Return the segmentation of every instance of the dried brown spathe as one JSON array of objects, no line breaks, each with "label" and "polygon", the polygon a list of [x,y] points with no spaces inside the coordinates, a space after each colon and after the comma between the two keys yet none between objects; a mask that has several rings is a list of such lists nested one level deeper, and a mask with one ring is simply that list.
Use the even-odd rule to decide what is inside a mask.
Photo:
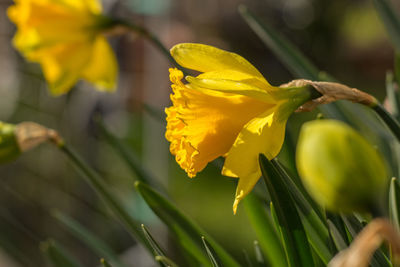
[{"label": "dried brown spathe", "polygon": [[310,85],[317,91],[322,95],[315,99],[311,100],[307,102],[297,109],[298,112],[305,111],[311,111],[319,105],[323,104],[327,104],[339,100],[346,100],[365,105],[370,106],[375,106],[378,102],[375,97],[372,96],[355,88],[351,88],[345,85],[339,83],[331,82],[319,82],[302,79],[298,79],[282,85],[279,87],[302,87],[308,85]]}]

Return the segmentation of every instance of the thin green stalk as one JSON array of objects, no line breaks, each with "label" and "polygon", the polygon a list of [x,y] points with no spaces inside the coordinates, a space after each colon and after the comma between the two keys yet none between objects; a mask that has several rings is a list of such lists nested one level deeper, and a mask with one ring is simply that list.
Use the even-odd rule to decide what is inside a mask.
[{"label": "thin green stalk", "polygon": [[186,76],[187,74],[187,70],[183,67],[179,65],[171,55],[169,50],[167,49],[156,35],[145,28],[136,24],[131,23],[123,20],[115,20],[114,22],[116,26],[121,26],[127,30],[131,31],[140,35],[140,36],[145,38],[151,42],[169,61],[176,67],[183,71]]},{"label": "thin green stalk", "polygon": [[378,105],[372,106],[372,108],[377,114],[385,123],[390,129],[394,135],[398,140],[400,143],[400,125],[398,121],[380,104],[376,104]]},{"label": "thin green stalk", "polygon": [[123,224],[126,228],[134,237],[138,241],[142,244],[152,253],[152,248],[148,243],[145,238],[140,227],[140,224],[135,221],[109,191],[103,181],[95,171],[91,168],[81,159],[79,155],[74,152],[71,148],[64,144],[60,144],[59,147],[61,151],[65,153],[75,166],[80,172],[85,180],[90,184]]},{"label": "thin green stalk", "polygon": [[128,166],[133,174],[135,174],[137,180],[150,184],[155,180],[143,167],[139,159],[128,149],[126,145],[121,142],[108,130],[101,118],[96,118],[95,120],[103,137],[116,151],[121,157]]}]

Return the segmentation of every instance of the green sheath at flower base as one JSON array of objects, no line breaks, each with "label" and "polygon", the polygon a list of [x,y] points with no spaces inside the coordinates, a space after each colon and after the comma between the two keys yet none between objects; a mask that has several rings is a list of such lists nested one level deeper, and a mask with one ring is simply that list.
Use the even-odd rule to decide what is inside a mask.
[{"label": "green sheath at flower base", "polygon": [[366,141],[363,137],[350,127],[341,122],[332,120],[318,120],[304,124],[300,133],[296,156],[297,166],[300,175],[305,186],[311,195],[322,205],[331,210],[336,211],[348,212],[355,211],[373,211],[379,204],[382,200],[388,182],[385,165],[381,156],[373,146]]},{"label": "green sheath at flower base", "polygon": [[0,164],[2,164],[13,160],[17,158],[21,153],[21,151],[18,145],[17,140],[15,134],[15,130],[16,126],[11,124],[0,122]]}]

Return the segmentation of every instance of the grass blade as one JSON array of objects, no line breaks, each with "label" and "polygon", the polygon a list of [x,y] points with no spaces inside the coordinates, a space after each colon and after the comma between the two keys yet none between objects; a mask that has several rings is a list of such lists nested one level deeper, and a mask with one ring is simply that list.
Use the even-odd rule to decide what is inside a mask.
[{"label": "grass blade", "polygon": [[332,249],[332,245],[330,246],[328,245],[332,244],[331,238],[329,235],[324,237],[319,235],[319,231],[311,224],[312,220],[309,216],[305,215],[301,212],[300,213],[301,220],[304,226],[304,228],[307,234],[310,244],[316,253],[325,265],[328,263],[335,254],[333,251],[337,251],[336,249]]},{"label": "grass blade", "polygon": [[327,220],[331,221],[332,224],[334,224],[337,230],[338,231],[345,242],[347,246],[349,246],[351,241],[349,235],[342,217],[339,215],[338,214],[327,211],[326,212],[326,216]]},{"label": "grass blade", "polygon": [[362,229],[363,227],[362,223],[354,216],[352,215],[348,215],[346,216],[342,216],[343,220],[348,231],[350,235],[351,239],[350,241],[352,241],[358,234]]},{"label": "grass blade", "polygon": [[256,239],[253,243],[254,247],[255,255],[256,255],[256,259],[258,266],[266,266],[266,264],[265,260],[263,256],[263,254],[259,245],[259,243]]},{"label": "grass blade", "polygon": [[390,107],[391,111],[391,113],[399,122],[400,110],[400,97],[398,91],[395,87],[394,77],[392,72],[388,71],[386,74],[386,91],[387,99],[389,102]]},{"label": "grass blade", "polygon": [[95,252],[97,256],[101,257],[105,257],[112,261],[115,266],[124,266],[116,254],[109,245],[100,239],[76,221],[70,217],[58,211],[54,211],[53,216],[59,221],[78,239],[85,244]]},{"label": "grass blade", "polygon": [[324,217],[320,211],[320,207],[310,198],[303,187],[300,187],[295,184],[292,177],[290,177],[278,160],[274,159],[271,162],[278,172],[282,180],[285,184],[290,193],[293,198],[295,203],[299,210],[299,214],[310,243],[314,250],[326,265],[337,252],[337,250],[333,249],[333,245],[329,233]]},{"label": "grass blade", "polygon": [[97,173],[84,162],[74,151],[64,144],[60,148],[69,158],[74,164],[77,169],[82,175],[82,176],[86,181],[95,191],[99,196],[112,211],[114,214],[125,227],[130,234],[139,242],[143,244],[151,254],[153,251],[149,245],[140,228],[140,224],[134,220],[121,204],[114,196],[110,191],[108,187]]},{"label": "grass blade", "polygon": [[392,222],[397,228],[398,229],[400,229],[400,223],[399,219],[400,212],[398,203],[400,203],[400,189],[399,185],[397,181],[397,178],[393,177],[391,180],[389,191],[389,212],[390,218]]},{"label": "grass blade", "polygon": [[318,70],[303,54],[299,52],[297,48],[294,46],[282,36],[277,33],[273,28],[266,24],[262,22],[243,5],[239,6],[239,12],[246,22],[250,27],[259,37],[277,56],[286,67],[293,73],[297,73],[301,77],[306,79],[317,80],[319,71]]},{"label": "grass blade", "polygon": [[165,265],[163,266],[172,267],[177,267],[179,266],[170,259],[164,256],[157,255],[159,256],[155,256],[155,260],[161,264]]},{"label": "grass blade", "polygon": [[144,235],[152,248],[153,248],[154,252],[155,255],[164,256],[165,256],[165,254],[163,250],[162,250],[160,246],[155,240],[147,229],[144,224],[141,225]]},{"label": "grass blade", "polygon": [[283,267],[287,266],[285,252],[282,246],[281,241],[266,210],[264,206],[258,198],[253,194],[255,193],[251,193],[243,200],[246,212],[252,226],[256,233],[262,251],[265,256],[273,267],[278,266],[276,267],[282,266]]},{"label": "grass blade", "polygon": [[100,261],[102,267],[114,267],[112,265],[107,262],[103,257]]},{"label": "grass blade", "polygon": [[243,254],[246,264],[246,266],[250,267],[254,267],[252,262],[251,261],[249,256],[246,250],[243,250]]},{"label": "grass blade", "polygon": [[177,240],[185,250],[198,260],[201,263],[206,266],[211,266],[208,257],[204,252],[201,236],[205,237],[209,243],[214,249],[220,260],[222,265],[226,266],[239,267],[240,265],[215,241],[198,226],[177,209],[172,203],[155,191],[149,186],[141,182],[136,182],[135,187],[149,206],[160,219],[168,226],[170,230],[176,234]]},{"label": "grass blade", "polygon": [[400,52],[396,52],[394,59],[394,73],[395,79],[398,85],[399,83],[400,85]]},{"label": "grass blade", "polygon": [[[268,203],[270,204],[270,211],[272,219],[273,223],[274,221],[275,230],[280,233],[279,228],[279,224],[275,208],[273,202]],[[282,237],[280,235],[281,243],[284,242],[282,241]]]},{"label": "grass blade", "polygon": [[212,263],[213,267],[218,267],[220,266],[218,262],[216,255],[215,256],[213,250],[210,246],[204,237],[203,235],[202,237],[202,241],[208,255],[210,260]]},{"label": "grass blade", "polygon": [[346,242],[341,233],[336,227],[334,223],[332,223],[332,221],[328,219],[328,223],[331,235],[332,235],[334,242],[336,246],[339,251],[342,250],[346,249],[348,247]]},{"label": "grass blade", "polygon": [[119,154],[121,158],[127,165],[130,169],[134,176],[140,181],[147,182],[145,183],[150,184],[156,180],[143,168],[143,165],[135,154],[133,154],[131,150],[128,149],[127,145],[124,144],[108,130],[104,123],[101,119],[96,119],[96,122],[99,127],[101,133],[107,143]]},{"label": "grass blade", "polygon": [[41,251],[42,251],[53,267],[82,267],[82,265],[59,245],[60,244],[57,244],[55,240],[48,240],[46,241],[41,243],[40,246]]},{"label": "grass blade", "polygon": [[288,266],[315,266],[312,257],[311,252],[305,231],[293,200],[288,190],[282,180],[277,170],[274,166],[264,155],[260,154],[259,158],[262,175],[267,186],[272,201],[274,205],[285,250]]},{"label": "grass blade", "polygon": [[316,204],[313,200],[308,194],[303,186],[295,183],[295,179],[290,176],[289,175],[284,168],[277,159],[273,159],[271,162],[274,166],[278,172],[295,201],[295,202],[304,213],[308,214],[308,213],[312,214],[313,220],[314,218],[313,224],[316,229],[320,229],[319,235],[323,236],[327,236],[327,230],[326,226],[323,222],[325,218],[321,211],[321,207]]}]

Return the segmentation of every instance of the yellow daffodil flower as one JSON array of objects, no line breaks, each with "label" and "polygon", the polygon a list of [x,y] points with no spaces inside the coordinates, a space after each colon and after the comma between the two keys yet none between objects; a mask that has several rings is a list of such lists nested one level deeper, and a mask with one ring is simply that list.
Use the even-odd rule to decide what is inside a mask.
[{"label": "yellow daffodil flower", "polygon": [[270,159],[274,158],[279,152],[283,144],[286,122],[291,113],[310,98],[309,87],[283,88],[271,86],[258,70],[245,59],[238,55],[210,46],[199,44],[178,44],[171,49],[171,56],[183,67],[201,72],[197,77],[186,76],[187,83],[182,82],[183,74],[179,69],[170,69],[170,76],[173,92],[171,96],[173,106],[166,109],[167,118],[166,139],[171,142],[170,149],[179,165],[185,170],[189,177],[193,177],[211,161],[221,156],[225,157],[225,161],[222,174],[231,177],[239,177],[233,209],[235,214],[239,202],[251,191],[261,175],[258,160],[258,154],[263,153]]},{"label": "yellow daffodil flower", "polygon": [[118,68],[115,56],[103,33],[111,27],[112,20],[102,15],[102,8],[97,0],[15,0],[15,4],[8,9],[8,15],[11,21],[17,25],[17,32],[13,40],[14,46],[30,61],[40,63],[52,94],[59,95],[67,92],[78,80],[82,78],[92,83],[100,90],[111,91],[115,90]]}]

